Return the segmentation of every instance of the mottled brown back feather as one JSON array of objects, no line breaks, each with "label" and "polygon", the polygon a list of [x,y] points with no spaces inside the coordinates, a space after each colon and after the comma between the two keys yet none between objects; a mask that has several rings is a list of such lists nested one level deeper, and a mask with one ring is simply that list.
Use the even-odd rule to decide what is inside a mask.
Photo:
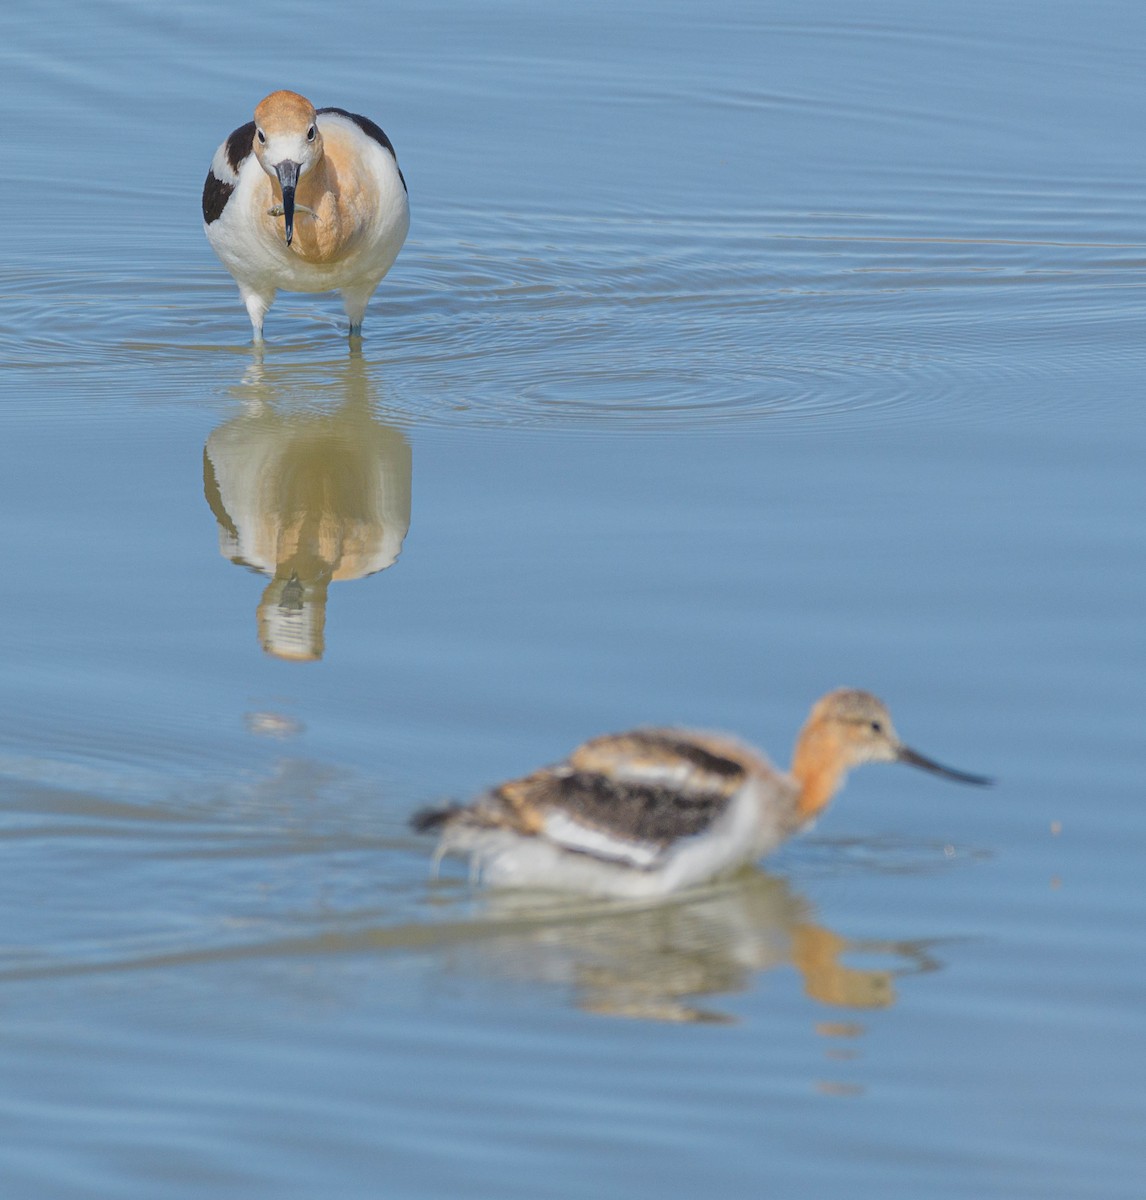
[{"label": "mottled brown back feather", "polygon": [[[573,761],[502,785],[489,794],[483,815],[527,833],[540,832],[547,812],[559,811],[587,828],[639,842],[666,845],[676,839],[700,833],[722,814],[745,773],[742,766],[682,741],[680,758],[698,771],[688,780],[644,781],[627,777],[616,777],[604,771],[584,768]],[[660,749],[669,749],[666,738]]]},{"label": "mottled brown back feather", "polygon": [[709,773],[723,780],[741,780],[746,773],[743,764],[723,755],[718,754],[698,744],[686,735],[672,730],[645,729],[636,731],[634,736],[638,736],[652,746],[660,747],[667,753],[683,760],[702,772]]},{"label": "mottled brown back feather", "polygon": [[637,841],[665,845],[676,839],[700,834],[726,809],[730,794],[724,790],[684,792],[672,785],[636,783],[631,781],[617,781],[598,774],[573,772],[552,778],[552,804],[556,804],[579,823]]}]

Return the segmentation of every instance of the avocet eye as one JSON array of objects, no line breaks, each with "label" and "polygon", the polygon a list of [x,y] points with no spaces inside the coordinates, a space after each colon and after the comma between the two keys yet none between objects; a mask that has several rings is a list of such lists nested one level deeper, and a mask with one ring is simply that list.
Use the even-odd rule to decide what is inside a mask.
[{"label": "avocet eye", "polygon": [[884,731],[882,723],[880,721],[876,720],[870,723],[870,727],[873,732],[881,735]]},{"label": "avocet eye", "polygon": [[260,128],[256,128],[256,135],[260,144],[265,145],[266,141],[266,137],[264,131]]},{"label": "avocet eye", "polygon": [[307,134],[307,142],[313,142],[316,136],[316,129],[313,124],[308,127]]}]

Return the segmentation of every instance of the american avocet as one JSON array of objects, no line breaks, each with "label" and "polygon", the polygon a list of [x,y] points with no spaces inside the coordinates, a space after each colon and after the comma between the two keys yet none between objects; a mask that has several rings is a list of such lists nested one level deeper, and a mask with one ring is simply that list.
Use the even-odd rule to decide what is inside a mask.
[{"label": "american avocet", "polygon": [[263,319],[279,289],[307,292],[340,290],[353,337],[360,334],[366,303],[395,260],[409,229],[407,189],[389,138],[373,121],[337,108],[315,109],[308,99],[291,91],[277,91],[264,98],[255,109],[254,120],[236,129],[216,151],[203,189],[203,215],[209,243],[236,280],[258,341],[262,339]]},{"label": "american avocet", "polygon": [[906,747],[898,738],[885,704],[868,692],[841,688],[819,699],[798,737],[790,773],[780,772],[755,750],[728,736],[667,728],[648,728],[599,737],[581,745],[564,761],[494,788],[468,805],[424,810],[411,819],[417,832],[442,831],[438,854],[469,855],[474,876],[493,886],[541,887],[620,896],[648,896],[668,893],[726,873],[754,861],[809,824],[825,808],[851,768],[868,761],[900,761],[967,784],[988,785],[988,778],[946,768]]}]

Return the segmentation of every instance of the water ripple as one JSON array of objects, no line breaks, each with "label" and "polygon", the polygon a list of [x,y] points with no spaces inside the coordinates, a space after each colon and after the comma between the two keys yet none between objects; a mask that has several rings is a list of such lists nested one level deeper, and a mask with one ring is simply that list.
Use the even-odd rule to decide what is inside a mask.
[{"label": "water ripple", "polygon": [[[850,429],[879,421],[963,421],[988,416],[976,405],[984,372],[1028,397],[1039,395],[1031,383],[1087,370],[1087,355],[1133,355],[1143,246],[1127,243],[988,236],[966,219],[945,231],[937,218],[896,234],[896,220],[871,214],[736,213],[695,218],[623,213],[594,217],[552,212],[496,213],[441,209],[430,213],[373,303],[367,326],[367,355],[384,363],[388,404],[418,422],[456,426],[634,430],[738,427],[746,420],[796,428],[810,421]],[[146,371],[150,399],[183,398],[200,378],[214,379],[218,355],[248,356],[246,318],[225,273],[208,265],[184,266],[176,282],[154,248],[135,274],[82,266],[17,264],[0,276],[0,351],[8,369],[84,373],[86,387],[109,398],[127,391],[130,372]],[[343,318],[336,297],[283,295],[269,318],[267,355],[308,366],[341,351]],[[1089,328],[1083,349],[1066,333]]]}]

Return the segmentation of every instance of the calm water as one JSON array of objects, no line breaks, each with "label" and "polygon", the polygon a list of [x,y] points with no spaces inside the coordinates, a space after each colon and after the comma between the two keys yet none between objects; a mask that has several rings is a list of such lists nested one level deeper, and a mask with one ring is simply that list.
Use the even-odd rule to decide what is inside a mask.
[{"label": "calm water", "polygon": [[[1138,4],[612,4],[168,5],[57,2],[0,15],[0,90],[8,117],[0,293],[0,1121],[4,1197],[490,1197],[1140,1197],[1143,1169],[1142,713],[1146,278],[1146,14]],[[585,735],[640,722],[679,722],[740,731],[784,761],[810,701],[844,682],[883,694],[912,745],[1002,782],[980,793],[893,768],[863,771],[815,831],[752,873],[661,907],[475,895],[458,868],[429,880],[429,846],[406,831],[413,809],[559,757]],[[336,297],[281,296],[258,357],[235,288],[201,236],[197,199],[214,146],[278,86],[375,116],[393,138],[412,193],[411,239],[369,310],[362,354],[348,354]]]}]

